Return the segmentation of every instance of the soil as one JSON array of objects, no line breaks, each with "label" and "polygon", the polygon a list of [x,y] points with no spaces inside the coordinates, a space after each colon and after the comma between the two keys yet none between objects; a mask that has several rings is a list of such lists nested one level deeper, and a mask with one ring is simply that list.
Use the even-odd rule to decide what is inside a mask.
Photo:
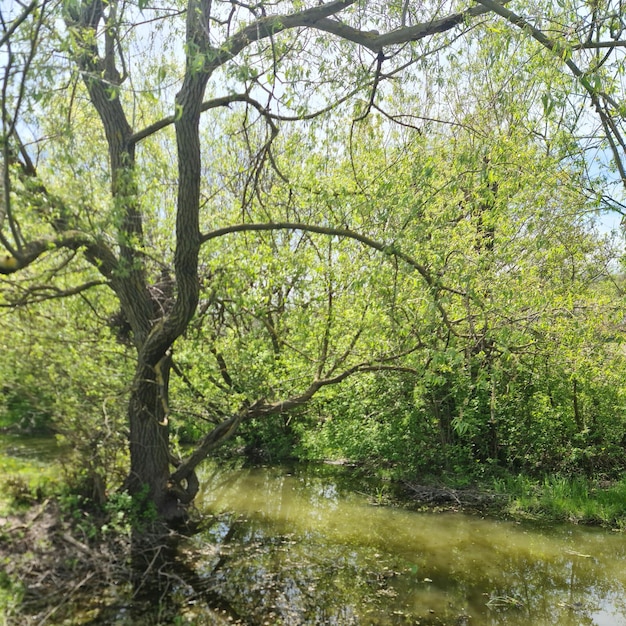
[{"label": "soil", "polygon": [[[169,595],[173,585],[184,588],[184,580],[175,572],[181,569],[174,562],[177,542],[181,535],[158,524],[144,528],[141,532],[103,531],[104,517],[74,510],[72,516],[64,515],[56,501],[49,499],[18,514],[0,517],[0,612],[4,609],[2,626],[105,625],[132,626],[174,623],[179,607],[174,603],[161,604],[160,599]],[[217,625],[230,623],[216,610],[211,623]]]},{"label": "soil", "polygon": [[60,622],[78,596],[99,589],[105,581],[120,573],[115,566],[123,546],[118,538],[111,542],[89,540],[87,524],[82,530],[80,520],[65,521],[57,503],[52,500],[46,500],[20,513],[0,518],[0,587],[17,601],[17,606],[5,608],[6,625],[51,624]]}]

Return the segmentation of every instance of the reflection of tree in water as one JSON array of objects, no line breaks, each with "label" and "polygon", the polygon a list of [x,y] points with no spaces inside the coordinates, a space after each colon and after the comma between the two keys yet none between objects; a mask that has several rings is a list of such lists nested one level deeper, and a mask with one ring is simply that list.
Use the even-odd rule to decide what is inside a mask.
[{"label": "reflection of tree in water", "polygon": [[[481,571],[474,570],[453,557],[449,571],[438,571],[436,579],[429,585],[405,567],[401,567],[388,555],[383,555],[361,546],[356,547],[327,545],[319,535],[297,540],[291,535],[275,534],[269,523],[221,516],[203,534],[204,540],[219,541],[220,547],[213,559],[202,568],[198,588],[209,606],[228,607],[229,614],[250,624],[269,622],[296,624],[404,624],[418,618],[424,623],[460,623],[464,615],[474,615],[473,623],[490,625],[561,624],[568,626],[594,625],[594,614],[604,601],[613,603],[623,589],[618,581],[603,578],[600,566],[594,559],[566,553],[559,557],[542,561],[497,552],[500,576],[483,576]],[[438,592],[445,605],[437,603]]]},{"label": "reflection of tree in water", "polygon": [[290,535],[273,535],[270,529],[262,529],[260,524],[247,521],[235,520],[223,542],[220,558],[214,562],[212,572],[206,572],[205,584],[213,595],[227,601],[246,622],[252,624],[271,622],[294,624],[360,624],[359,614],[371,595],[372,583],[357,553],[346,553],[340,548],[335,551],[313,539],[309,542],[296,541]]},{"label": "reflection of tree in water", "polygon": [[[521,545],[493,545],[489,554],[496,568],[483,568],[463,546],[451,548],[446,564],[426,550],[410,564],[405,556],[361,543],[335,543],[321,532],[285,533],[283,521],[274,525],[268,518],[248,519],[231,513],[214,516],[200,532],[187,538],[171,537],[157,545],[136,541],[134,585],[117,594],[119,599],[101,613],[95,623],[143,624],[169,623],[177,617],[195,623],[279,624],[398,625],[470,624],[476,626],[519,626],[551,624],[566,626],[593,626],[600,623],[623,624],[625,614],[624,574],[607,575],[606,547],[599,559],[571,551],[562,542],[550,543],[540,535],[529,542],[534,548],[520,554]],[[596,621],[603,608],[605,621]],[[616,558],[616,572],[624,559]]]},{"label": "reflection of tree in water", "polygon": [[[211,558],[193,565],[203,581],[204,597],[209,606],[226,605],[246,623],[333,624],[407,624],[419,620],[421,624],[471,624],[483,626],[520,626],[547,624],[579,626],[596,624],[602,611],[612,610],[616,618],[602,623],[626,623],[624,555],[624,550],[616,546],[614,571],[606,551],[612,535],[582,531],[571,527],[564,533],[502,523],[498,524],[460,516],[420,516],[372,507],[351,508],[352,526],[345,529],[346,505],[342,487],[326,477],[287,477],[268,472],[261,476],[247,475],[246,492],[240,515],[220,515],[193,542],[192,553],[204,544],[218,545]],[[294,507],[294,493],[304,508]],[[415,542],[406,545],[407,537],[415,537]],[[574,546],[591,554],[577,553]]]},{"label": "reflection of tree in water", "polygon": [[493,626],[519,624],[557,624],[565,626],[580,626],[596,624],[594,616],[603,605],[611,605],[620,615],[625,615],[624,586],[620,581],[607,577],[602,565],[590,556],[568,553],[556,558],[540,560],[506,554],[501,550],[498,555],[498,564],[501,569],[500,576],[484,578],[477,571],[475,580],[466,589],[469,611],[475,615],[481,611],[481,606],[489,608],[489,617],[482,622]]}]

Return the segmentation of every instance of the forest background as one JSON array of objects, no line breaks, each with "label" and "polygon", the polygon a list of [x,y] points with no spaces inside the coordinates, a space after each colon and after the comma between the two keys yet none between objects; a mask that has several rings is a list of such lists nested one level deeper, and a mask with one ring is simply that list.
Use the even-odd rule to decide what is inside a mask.
[{"label": "forest background", "polygon": [[355,2],[124,2],[35,0],[3,4],[0,37],[2,56],[2,176],[0,318],[2,428],[24,432],[54,432],[73,450],[67,464],[73,486],[100,503],[121,486],[152,505],[165,519],[178,519],[198,491],[196,468],[208,455],[241,453],[259,461],[345,459],[401,480],[448,473],[472,481],[509,474],[621,477],[626,466],[626,381],[622,235],[600,228],[604,213],[623,214],[624,14],[620,2]]}]

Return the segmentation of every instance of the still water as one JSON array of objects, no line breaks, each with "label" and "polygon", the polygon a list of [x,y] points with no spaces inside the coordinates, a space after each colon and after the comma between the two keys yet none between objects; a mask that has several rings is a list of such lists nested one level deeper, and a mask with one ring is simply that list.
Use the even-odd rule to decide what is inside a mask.
[{"label": "still water", "polygon": [[203,530],[180,546],[180,558],[195,569],[205,588],[204,602],[185,611],[187,619],[203,622],[201,604],[207,603],[222,607],[224,614],[249,624],[372,624],[434,624],[488,626],[505,625],[626,626],[626,539],[623,534],[573,526],[541,527],[454,513],[420,513],[394,507],[376,506],[369,497],[348,487],[343,480],[310,468],[292,469],[260,469],[231,470],[207,469],[197,504],[206,519]]},{"label": "still water", "polygon": [[[123,576],[108,587],[83,595],[72,590],[73,605],[67,619],[28,622],[25,616],[18,624],[106,624],[144,626],[172,624],[200,626],[229,624],[266,625],[332,625],[561,626],[626,626],[626,535],[601,529],[562,525],[521,524],[456,513],[423,513],[390,506],[377,506],[377,486],[351,482],[350,474],[326,467],[302,466],[291,468],[226,469],[207,465],[201,477],[203,488],[196,502],[201,521],[199,532],[174,543],[155,586],[144,584],[143,573],[138,586]],[[4,472],[13,473],[27,463],[51,464],[60,451],[51,442],[0,437],[0,458]]]}]

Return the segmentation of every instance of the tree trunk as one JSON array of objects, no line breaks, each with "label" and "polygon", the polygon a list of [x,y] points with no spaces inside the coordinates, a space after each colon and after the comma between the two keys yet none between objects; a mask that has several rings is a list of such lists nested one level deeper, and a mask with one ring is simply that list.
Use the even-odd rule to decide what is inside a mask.
[{"label": "tree trunk", "polygon": [[160,518],[169,521],[175,521],[185,517],[185,511],[170,483],[170,460],[167,391],[171,358],[167,356],[154,368],[139,363],[129,401],[128,412],[130,431],[130,472],[126,483],[130,494],[143,500],[146,504],[153,503]]}]

